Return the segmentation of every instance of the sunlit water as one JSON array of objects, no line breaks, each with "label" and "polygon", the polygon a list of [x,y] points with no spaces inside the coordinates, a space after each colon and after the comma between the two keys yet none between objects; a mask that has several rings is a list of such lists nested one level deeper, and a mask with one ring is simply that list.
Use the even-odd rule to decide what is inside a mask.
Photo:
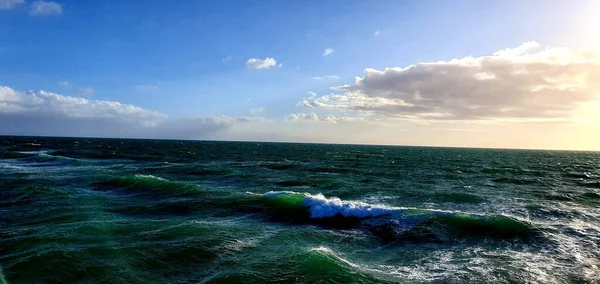
[{"label": "sunlit water", "polygon": [[187,282],[205,283],[320,282],[488,283],[519,282],[556,283],[595,283],[600,281],[600,153],[574,152],[296,144],[0,137],[0,283],[164,283]]}]

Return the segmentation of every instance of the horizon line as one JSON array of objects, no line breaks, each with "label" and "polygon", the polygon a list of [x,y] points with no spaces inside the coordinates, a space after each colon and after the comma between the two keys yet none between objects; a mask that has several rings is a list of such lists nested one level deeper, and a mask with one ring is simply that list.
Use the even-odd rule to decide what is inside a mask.
[{"label": "horizon line", "polygon": [[20,135],[0,134],[0,137],[38,138],[59,138],[82,139],[99,139],[122,140],[174,141],[187,142],[227,142],[250,143],[262,143],[285,144],[303,144],[353,146],[373,146],[396,147],[438,148],[464,149],[495,150],[508,150],[531,151],[544,151],[567,152],[587,152],[600,153],[600,150],[580,149],[562,149],[540,148],[519,148],[497,147],[460,146],[427,145],[390,144],[355,143],[325,142],[288,141],[269,141],[247,140],[230,140],[208,139],[195,139],[161,138],[117,137],[104,137],[82,136],[62,136],[40,135]]}]

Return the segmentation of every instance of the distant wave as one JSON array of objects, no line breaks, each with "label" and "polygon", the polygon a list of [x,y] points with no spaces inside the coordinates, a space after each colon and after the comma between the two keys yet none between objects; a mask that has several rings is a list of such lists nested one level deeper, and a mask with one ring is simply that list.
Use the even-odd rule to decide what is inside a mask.
[{"label": "distant wave", "polygon": [[117,194],[155,197],[179,197],[188,196],[190,197],[198,195],[198,187],[194,185],[183,183],[170,181],[164,178],[152,175],[135,174],[118,177],[113,177],[105,179],[101,179],[93,183],[97,187],[102,190],[112,192]]},{"label": "distant wave", "polygon": [[31,157],[37,155],[34,153],[29,153],[14,151],[2,151],[4,152],[0,152],[0,158],[5,159],[15,159]]},{"label": "distant wave", "polygon": [[35,151],[15,152],[9,151],[1,154],[1,157],[8,159],[15,159],[22,162],[34,164],[37,166],[48,166],[63,165],[76,164],[80,162],[78,159],[66,157],[64,156],[56,155],[51,151]]},{"label": "distant wave", "polygon": [[591,173],[587,172],[567,172],[563,174],[567,177],[568,177],[580,179],[589,179],[593,178],[593,175]]}]

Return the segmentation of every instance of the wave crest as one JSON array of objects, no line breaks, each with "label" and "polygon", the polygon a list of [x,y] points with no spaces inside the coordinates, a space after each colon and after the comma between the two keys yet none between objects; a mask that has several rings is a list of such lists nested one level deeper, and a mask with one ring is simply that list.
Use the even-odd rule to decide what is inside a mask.
[{"label": "wave crest", "polygon": [[327,198],[321,193],[315,195],[308,193],[301,193],[290,191],[272,191],[264,194],[267,197],[279,202],[293,207],[302,206],[308,208],[311,218],[329,218],[339,216],[354,218],[360,218],[375,217],[383,215],[393,214],[399,208],[395,208],[383,205],[373,205],[358,201],[343,201],[339,198],[335,197],[331,198]]},{"label": "wave crest", "polygon": [[94,182],[94,185],[105,190],[128,195],[133,194],[139,196],[158,197],[162,198],[171,197],[195,196],[199,194],[198,187],[194,185],[170,181],[164,178],[152,175],[135,174],[135,175],[122,176],[114,178],[104,179]]},{"label": "wave crest", "polygon": [[290,191],[270,191],[262,195],[275,211],[278,217],[286,217],[302,221],[337,227],[344,226],[363,226],[385,241],[406,241],[410,242],[437,241],[450,241],[457,237],[526,238],[533,235],[535,229],[531,223],[502,215],[485,215],[409,208],[393,207],[385,205],[371,204],[359,201],[345,201],[336,197],[328,198],[321,194],[302,193]]}]

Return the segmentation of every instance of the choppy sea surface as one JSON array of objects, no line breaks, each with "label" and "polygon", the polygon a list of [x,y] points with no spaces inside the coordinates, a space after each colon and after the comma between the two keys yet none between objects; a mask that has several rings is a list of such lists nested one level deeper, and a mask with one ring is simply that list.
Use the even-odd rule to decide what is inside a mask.
[{"label": "choppy sea surface", "polygon": [[600,283],[600,152],[579,152],[268,143],[12,137],[0,137],[0,283],[357,283]]}]

